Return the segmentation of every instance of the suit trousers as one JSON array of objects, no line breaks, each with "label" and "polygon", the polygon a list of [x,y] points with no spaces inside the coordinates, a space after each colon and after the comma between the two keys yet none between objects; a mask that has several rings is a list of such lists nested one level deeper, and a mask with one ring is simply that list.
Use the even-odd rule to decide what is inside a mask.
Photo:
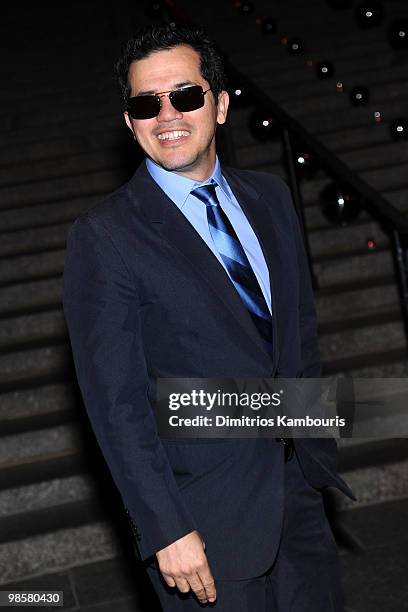
[{"label": "suit trousers", "polygon": [[246,580],[232,581],[218,580],[214,575],[217,591],[217,601],[211,604],[200,604],[193,593],[182,594],[175,588],[168,587],[158,570],[152,566],[147,569],[151,581],[159,597],[163,612],[195,612],[206,609],[218,612],[342,612],[344,608],[340,579],[337,547],[324,511],[322,493],[310,486],[304,476],[295,452],[291,459],[284,464],[285,474],[285,498],[284,517],[280,545],[272,566],[263,575]]}]

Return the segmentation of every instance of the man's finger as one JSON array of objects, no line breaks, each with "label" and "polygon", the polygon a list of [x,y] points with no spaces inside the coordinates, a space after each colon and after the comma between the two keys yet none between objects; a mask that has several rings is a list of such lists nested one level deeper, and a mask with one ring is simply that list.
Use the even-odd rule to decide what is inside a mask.
[{"label": "man's finger", "polygon": [[170,576],[162,573],[162,575],[166,583],[169,587],[175,587],[176,585],[176,584],[173,578]]},{"label": "man's finger", "polygon": [[207,563],[205,568],[198,572],[199,577],[204,588],[208,599],[211,602],[215,601],[216,597],[216,593],[215,582],[214,578]]},{"label": "man's finger", "polygon": [[201,603],[206,603],[207,601],[207,596],[205,588],[202,583],[200,579],[198,574],[195,574],[195,576],[192,576],[189,580],[190,586],[192,590],[195,594],[198,599]]},{"label": "man's finger", "polygon": [[181,577],[176,577],[178,578],[174,578],[177,587],[179,591],[183,593],[187,593],[190,591],[190,587],[189,583],[186,579]]}]

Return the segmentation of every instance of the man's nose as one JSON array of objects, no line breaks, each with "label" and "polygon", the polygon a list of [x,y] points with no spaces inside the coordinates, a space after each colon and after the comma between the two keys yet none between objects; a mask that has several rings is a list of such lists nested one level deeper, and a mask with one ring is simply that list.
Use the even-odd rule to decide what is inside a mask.
[{"label": "man's nose", "polygon": [[171,121],[176,119],[180,119],[184,116],[181,112],[176,110],[169,99],[168,95],[160,97],[161,105],[160,112],[157,116],[157,122],[166,122]]}]

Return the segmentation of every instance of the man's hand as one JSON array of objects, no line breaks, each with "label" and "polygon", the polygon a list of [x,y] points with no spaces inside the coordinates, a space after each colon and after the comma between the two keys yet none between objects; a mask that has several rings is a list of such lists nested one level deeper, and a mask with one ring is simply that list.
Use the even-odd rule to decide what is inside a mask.
[{"label": "man's hand", "polygon": [[160,570],[167,584],[171,587],[176,586],[183,593],[187,593],[190,589],[194,592],[201,603],[214,602],[216,599],[216,592],[214,580],[204,551],[205,547],[205,543],[197,531],[193,531],[156,553],[157,558]]}]

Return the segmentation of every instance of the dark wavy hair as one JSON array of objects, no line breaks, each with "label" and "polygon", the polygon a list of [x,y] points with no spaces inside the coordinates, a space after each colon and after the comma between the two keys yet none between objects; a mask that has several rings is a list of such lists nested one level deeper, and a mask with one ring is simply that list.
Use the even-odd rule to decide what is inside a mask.
[{"label": "dark wavy hair", "polygon": [[220,92],[225,89],[225,70],[222,56],[215,43],[202,29],[197,27],[171,23],[163,25],[152,24],[139,30],[135,36],[127,41],[123,47],[121,56],[115,65],[115,72],[117,76],[125,106],[127,106],[131,90],[128,78],[129,68],[133,61],[140,60],[157,51],[172,49],[179,45],[189,45],[200,55],[200,71],[202,76],[209,84],[216,100]]}]

